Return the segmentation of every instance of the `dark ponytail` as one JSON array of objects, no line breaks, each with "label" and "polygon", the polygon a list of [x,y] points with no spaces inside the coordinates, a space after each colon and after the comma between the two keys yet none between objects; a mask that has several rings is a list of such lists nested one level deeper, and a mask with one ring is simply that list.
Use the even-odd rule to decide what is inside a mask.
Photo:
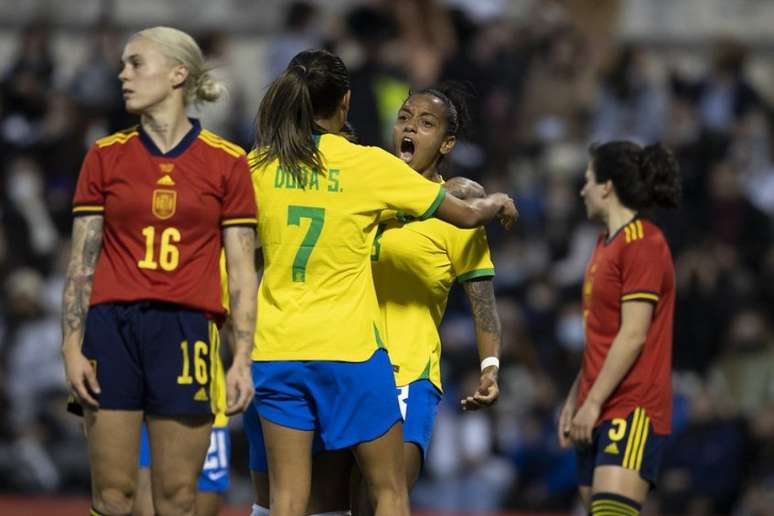
[{"label": "dark ponytail", "polygon": [[327,118],[333,115],[338,108],[343,97],[349,90],[349,73],[339,57],[325,50],[307,50],[298,54],[292,59],[287,68],[269,87],[260,104],[256,120],[256,148],[258,152],[257,167],[265,166],[277,159],[280,167],[300,180],[304,175],[303,169],[324,171],[323,158],[314,140],[313,133],[321,133],[325,131],[314,123],[315,118]]},{"label": "dark ponytail", "polygon": [[643,148],[636,144],[628,141],[612,141],[600,145],[596,144],[592,145],[589,150],[597,183],[612,182],[619,199],[624,206],[637,210],[654,207],[675,208],[679,205],[681,194],[681,181],[678,163],[669,149],[660,143]]},{"label": "dark ponytail", "polygon": [[681,199],[682,189],[678,164],[672,152],[662,144],[655,144],[645,147],[642,152],[641,174],[649,195],[650,205],[667,208],[677,208]]}]

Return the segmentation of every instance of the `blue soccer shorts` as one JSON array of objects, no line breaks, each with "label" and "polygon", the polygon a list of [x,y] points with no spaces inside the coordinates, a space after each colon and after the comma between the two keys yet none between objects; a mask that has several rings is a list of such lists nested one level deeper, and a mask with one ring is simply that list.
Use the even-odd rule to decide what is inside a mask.
[{"label": "blue soccer shorts", "polygon": [[261,417],[278,425],[300,430],[317,432],[324,450],[335,450],[345,448],[380,437],[402,419],[395,393],[395,384],[391,365],[386,351],[379,349],[365,362],[317,361],[253,361],[253,376],[256,392],[254,403]]}]

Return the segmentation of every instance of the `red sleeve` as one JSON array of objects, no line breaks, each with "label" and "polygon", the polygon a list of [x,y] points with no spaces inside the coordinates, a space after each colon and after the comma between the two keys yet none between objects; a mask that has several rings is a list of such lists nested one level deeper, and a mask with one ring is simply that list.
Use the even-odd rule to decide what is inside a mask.
[{"label": "red sleeve", "polygon": [[102,163],[96,146],[92,146],[84,159],[79,175],[73,202],[73,214],[77,216],[82,215],[103,214],[104,210],[104,192],[103,183]]},{"label": "red sleeve", "polygon": [[622,253],[622,294],[621,301],[645,301],[657,303],[661,297],[663,280],[665,273],[665,265],[662,250],[656,239],[641,239],[625,244]]},{"label": "red sleeve", "polygon": [[225,188],[222,208],[221,223],[223,227],[240,226],[256,226],[257,222],[256,215],[257,211],[255,197],[249,169],[245,156],[239,156],[225,178]]}]

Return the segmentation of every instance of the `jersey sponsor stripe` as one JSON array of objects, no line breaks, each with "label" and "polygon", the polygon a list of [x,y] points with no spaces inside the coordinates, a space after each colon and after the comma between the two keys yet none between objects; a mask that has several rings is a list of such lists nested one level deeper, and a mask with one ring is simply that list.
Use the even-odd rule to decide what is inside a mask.
[{"label": "jersey sponsor stripe", "polygon": [[202,129],[200,134],[206,138],[214,142],[227,146],[235,152],[244,155],[245,153],[244,149],[238,145],[231,142],[217,135],[206,129]]},{"label": "jersey sponsor stripe", "polygon": [[635,293],[632,293],[621,296],[621,301],[643,300],[656,302],[659,300],[659,296],[656,294],[644,292],[639,292]]},{"label": "jersey sponsor stripe", "polygon": [[635,221],[635,223],[637,230],[638,237],[641,239],[644,238],[644,228],[641,221],[639,219]]},{"label": "jersey sponsor stripe", "polygon": [[92,214],[101,213],[105,210],[104,206],[75,206],[72,211],[75,214]]},{"label": "jersey sponsor stripe", "polygon": [[214,138],[208,136],[202,132],[199,134],[199,138],[208,145],[222,150],[234,157],[244,156],[245,154],[244,150],[232,144],[227,143],[223,140],[217,140]]},{"label": "jersey sponsor stripe", "polygon": [[96,141],[96,145],[101,148],[102,148],[118,143],[123,144],[139,134],[137,131],[134,131],[129,133],[120,133],[103,138]]},{"label": "jersey sponsor stripe", "polygon": [[644,455],[644,451],[647,438],[649,432],[650,418],[646,416],[645,418],[641,443],[637,455],[635,464],[635,468],[638,472],[641,467]]},{"label": "jersey sponsor stripe", "polygon": [[223,226],[249,225],[254,226],[258,223],[256,218],[235,218],[233,219],[226,219],[221,222],[222,227]]},{"label": "jersey sponsor stripe", "polygon": [[633,445],[636,435],[636,431],[639,423],[640,417],[640,409],[636,407],[634,414],[628,436],[627,440],[627,444],[625,450],[623,462],[623,466],[626,468],[632,453]]}]

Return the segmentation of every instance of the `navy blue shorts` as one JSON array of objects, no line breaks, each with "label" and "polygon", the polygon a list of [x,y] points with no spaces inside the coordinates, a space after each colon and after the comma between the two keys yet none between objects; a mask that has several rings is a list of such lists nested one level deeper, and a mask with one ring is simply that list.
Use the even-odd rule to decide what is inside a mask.
[{"label": "navy blue shorts", "polygon": [[602,422],[593,432],[592,445],[585,447],[577,447],[578,467],[578,483],[582,486],[592,486],[594,470],[597,466],[611,465],[618,466],[637,471],[644,480],[655,486],[660,470],[663,454],[668,436],[656,434],[650,421],[643,408],[636,408],[626,419],[618,418]]},{"label": "navy blue shorts", "polygon": [[254,361],[252,368],[256,394],[254,403],[261,417],[278,425],[300,430],[317,432],[325,450],[338,450],[375,439],[386,433],[393,425],[402,419],[395,393],[395,385],[392,368],[387,353],[383,350],[376,350],[369,360],[362,362],[320,361]]},{"label": "navy blue shorts", "polygon": [[[227,426],[213,426],[210,438],[210,443],[202,470],[198,482],[198,491],[222,493],[226,491],[230,485],[229,470],[229,462],[231,442]],[[151,463],[151,457],[147,426],[143,423],[141,433],[139,464],[139,468],[149,468]]]},{"label": "navy blue shorts", "polygon": [[438,388],[428,380],[418,380],[404,386],[397,387],[398,399],[402,415],[404,419],[404,442],[416,444],[420,449],[423,462],[426,458],[430,440],[432,435],[435,418],[442,395]]},{"label": "navy blue shorts", "polygon": [[88,312],[82,349],[84,354],[94,365],[101,391],[97,398],[102,409],[115,410],[138,410],[157,416],[182,416],[211,415],[222,409],[224,382],[223,371],[220,359],[220,343],[217,327],[203,312],[168,303],[142,301],[133,303],[108,303],[91,306]]}]

